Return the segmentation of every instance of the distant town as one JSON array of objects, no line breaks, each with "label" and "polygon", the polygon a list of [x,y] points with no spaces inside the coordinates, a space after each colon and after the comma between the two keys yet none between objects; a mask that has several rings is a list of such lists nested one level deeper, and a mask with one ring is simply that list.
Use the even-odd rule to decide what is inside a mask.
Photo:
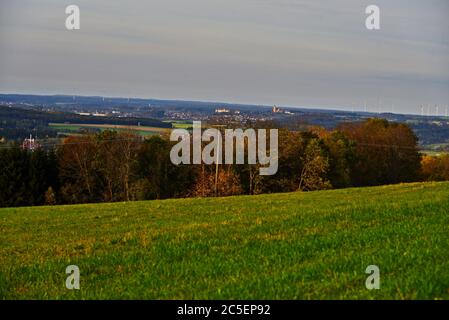
[{"label": "distant town", "polygon": [[[12,132],[8,133],[8,125],[3,125],[0,131],[0,143],[5,143],[5,139],[15,138],[28,146],[35,146],[40,143],[34,140],[36,135],[42,137],[57,137],[58,133],[71,132],[78,130],[92,129],[88,124],[124,126],[125,125],[167,128],[177,124],[187,125],[194,120],[199,120],[211,123],[218,122],[245,124],[261,121],[273,121],[282,126],[288,126],[299,123],[311,126],[320,126],[327,129],[331,129],[343,122],[361,121],[368,118],[382,118],[392,121],[408,124],[415,132],[418,137],[421,148],[430,152],[449,152],[449,119],[447,108],[438,106],[416,106],[422,114],[410,115],[400,114],[389,112],[347,111],[316,109],[301,107],[296,108],[279,106],[232,104],[227,103],[127,98],[94,97],[58,95],[50,96],[6,94],[0,94],[0,119],[5,124],[11,120],[11,116],[3,109],[27,110],[40,113],[39,117],[46,118],[45,113],[49,118],[42,122],[32,120],[36,127],[30,126],[21,131],[17,121],[11,126]],[[33,113],[29,112],[15,117],[32,118]],[[367,106],[360,106],[359,110],[367,110]],[[155,133],[148,130],[143,133]],[[24,126],[30,122],[23,121]],[[82,127],[79,122],[84,123]],[[53,117],[63,117],[57,119]]]}]

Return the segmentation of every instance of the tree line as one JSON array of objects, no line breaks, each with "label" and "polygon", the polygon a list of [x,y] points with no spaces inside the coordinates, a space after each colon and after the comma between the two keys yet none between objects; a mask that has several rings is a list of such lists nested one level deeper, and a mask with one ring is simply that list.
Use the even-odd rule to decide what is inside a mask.
[{"label": "tree line", "polygon": [[363,122],[342,124],[332,131],[314,127],[300,131],[284,128],[279,128],[279,168],[277,174],[270,176],[260,176],[258,165],[218,165],[218,171],[216,165],[173,165],[170,159],[170,151],[175,142],[171,142],[167,136],[153,136],[144,140],[128,132],[104,131],[100,133],[67,137],[58,148],[47,150],[40,149],[32,152],[13,147],[0,149],[0,206],[14,206],[66,204],[142,200],[190,197],[227,196],[233,195],[316,190],[389,184],[427,180],[448,180],[448,160],[434,160],[420,155],[415,134],[407,125],[394,123],[379,119],[370,119]]}]

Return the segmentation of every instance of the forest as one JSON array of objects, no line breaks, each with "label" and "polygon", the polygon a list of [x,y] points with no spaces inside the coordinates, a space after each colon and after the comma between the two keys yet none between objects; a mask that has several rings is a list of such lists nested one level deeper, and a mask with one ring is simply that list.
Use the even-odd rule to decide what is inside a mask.
[{"label": "forest", "polygon": [[279,133],[279,168],[277,174],[270,176],[259,175],[258,164],[250,165],[174,165],[170,160],[170,151],[173,145],[168,136],[153,136],[143,139],[128,132],[106,131],[78,136],[66,137],[62,144],[52,149],[23,150],[18,144],[0,148],[0,207],[106,202],[193,197],[227,196],[243,194],[255,194],[321,190],[326,189],[371,186],[430,180],[449,180],[449,156],[437,157],[424,156],[419,153],[416,136],[408,126],[377,119],[369,119],[363,122],[345,123],[332,130],[315,127],[304,130],[280,128]]}]

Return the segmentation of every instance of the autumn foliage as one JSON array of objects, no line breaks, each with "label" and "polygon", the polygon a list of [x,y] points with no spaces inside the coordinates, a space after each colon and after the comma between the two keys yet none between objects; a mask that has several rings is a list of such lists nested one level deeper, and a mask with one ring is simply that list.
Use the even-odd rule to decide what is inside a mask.
[{"label": "autumn foliage", "polygon": [[66,138],[62,145],[53,150],[39,150],[32,152],[14,148],[0,150],[0,206],[13,206],[51,204],[123,201],[185,197],[202,197],[301,191],[308,191],[356,186],[367,186],[426,180],[449,180],[449,156],[437,157],[421,156],[418,151],[417,138],[408,126],[377,119],[370,119],[359,123],[346,123],[331,131],[316,127],[308,130],[279,128],[279,166],[277,174],[270,176],[259,176],[259,165],[173,165],[169,156],[173,143],[167,137],[153,136],[147,140],[127,132],[105,131],[101,133]]}]

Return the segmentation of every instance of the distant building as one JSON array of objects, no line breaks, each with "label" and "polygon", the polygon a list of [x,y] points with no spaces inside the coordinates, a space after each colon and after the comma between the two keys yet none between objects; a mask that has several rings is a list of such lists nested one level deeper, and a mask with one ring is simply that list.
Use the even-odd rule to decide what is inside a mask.
[{"label": "distant building", "polygon": [[230,109],[222,108],[217,108],[216,110],[215,108],[215,113],[230,113]]},{"label": "distant building", "polygon": [[37,139],[33,138],[31,134],[30,133],[30,137],[23,140],[22,147],[24,150],[28,150],[33,151],[39,148],[40,146],[40,145],[37,141]]},{"label": "distant building", "polygon": [[283,111],[275,105],[274,105],[272,109],[272,112],[275,113],[280,113]]}]

